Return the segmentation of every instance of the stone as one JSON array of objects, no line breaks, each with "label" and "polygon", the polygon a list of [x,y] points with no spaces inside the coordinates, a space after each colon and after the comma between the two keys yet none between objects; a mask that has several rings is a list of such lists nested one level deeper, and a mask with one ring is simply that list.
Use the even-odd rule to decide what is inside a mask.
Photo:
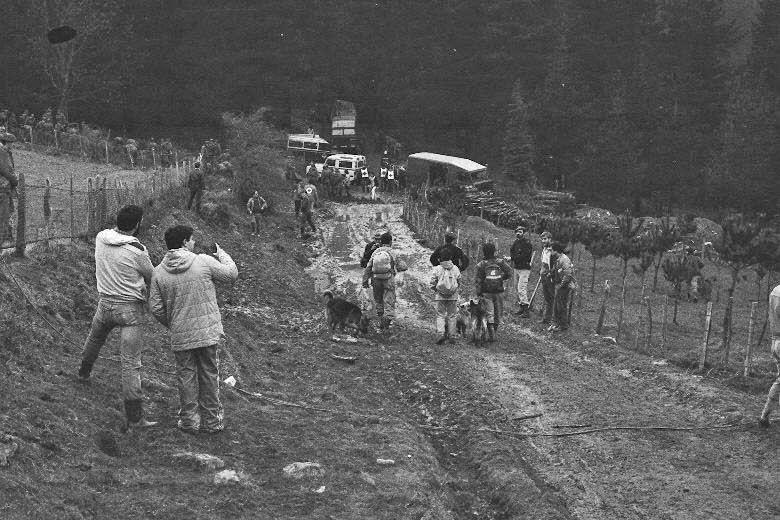
[{"label": "stone", "polygon": [[205,470],[214,471],[225,467],[225,462],[221,459],[213,455],[189,452],[177,452],[173,457],[178,460],[188,463],[198,468]]},{"label": "stone", "polygon": [[286,477],[296,479],[301,479],[307,477],[316,477],[320,476],[324,473],[320,464],[313,462],[294,462],[289,464],[283,468],[283,472]]},{"label": "stone", "polygon": [[215,485],[225,485],[234,483],[238,483],[242,480],[238,473],[234,470],[224,470],[215,474],[213,481]]}]

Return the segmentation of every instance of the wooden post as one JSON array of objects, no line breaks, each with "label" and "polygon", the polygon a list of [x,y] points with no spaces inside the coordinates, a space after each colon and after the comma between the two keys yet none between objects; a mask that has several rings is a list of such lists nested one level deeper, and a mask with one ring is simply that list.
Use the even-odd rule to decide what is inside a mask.
[{"label": "wooden post", "polygon": [[711,329],[712,313],[712,302],[708,302],[707,307],[705,321],[705,335],[704,340],[702,346],[699,365],[699,369],[702,370],[705,368],[707,360],[708,350],[708,344],[710,336]]},{"label": "wooden post", "polygon": [[624,277],[623,280],[621,294],[621,302],[619,314],[617,334],[616,335],[616,340],[619,340],[622,330],[624,312],[625,312],[626,285],[626,277]]},{"label": "wooden post", "polygon": [[93,180],[89,177],[88,182],[87,205],[88,206],[87,217],[87,224],[88,235],[91,237],[95,235],[94,200]]},{"label": "wooden post", "polygon": [[733,324],[733,305],[734,297],[730,295],[727,305],[724,318],[723,336],[722,345],[722,354],[721,365],[725,367],[728,363],[729,359]]},{"label": "wooden post", "polygon": [[106,161],[106,165],[110,163],[109,158],[108,139],[106,139],[105,143],[104,141],[105,147]]},{"label": "wooden post", "polygon": [[16,248],[15,252],[16,256],[21,257],[25,256],[26,242],[26,199],[25,176],[23,169],[17,170],[18,181],[17,190],[18,196],[17,213]]},{"label": "wooden post", "polygon": [[668,309],[668,303],[669,299],[668,295],[665,295],[664,300],[663,315],[662,322],[662,326],[661,349],[666,352],[668,350],[667,339],[667,331]]},{"label": "wooden post", "polygon": [[647,313],[647,318],[644,351],[649,352],[652,339],[653,323],[653,316],[651,302],[649,296],[646,296],[644,300]]},{"label": "wooden post", "polygon": [[639,345],[640,336],[642,333],[644,325],[644,308],[643,308],[645,296],[646,286],[644,283],[642,287],[640,299],[640,307],[638,315],[634,345],[634,350],[637,350]]},{"label": "wooden post", "polygon": [[51,182],[49,178],[46,178],[45,183],[45,189],[43,197],[43,210],[45,230],[44,245],[49,246],[50,232],[51,211],[50,200],[51,193],[50,195]]},{"label": "wooden post", "polygon": [[600,310],[595,332],[601,335],[603,327],[605,318],[606,305],[611,289],[610,285],[609,280],[605,280],[604,285],[604,290]]},{"label": "wooden post", "polygon": [[69,192],[70,212],[70,239],[72,244],[75,236],[75,212],[74,208],[75,204],[74,195],[74,179],[72,174],[70,177],[70,188]]},{"label": "wooden post", "polygon": [[744,377],[749,377],[752,366],[752,348],[756,314],[758,302],[751,302],[751,306],[749,322],[748,334],[744,364]]},{"label": "wooden post", "polygon": [[458,229],[457,234],[456,245],[460,246],[460,229]]}]

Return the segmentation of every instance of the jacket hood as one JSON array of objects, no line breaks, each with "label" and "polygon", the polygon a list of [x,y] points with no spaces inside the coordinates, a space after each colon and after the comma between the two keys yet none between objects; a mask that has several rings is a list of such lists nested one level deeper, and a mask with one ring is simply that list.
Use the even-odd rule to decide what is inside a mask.
[{"label": "jacket hood", "polygon": [[441,261],[440,264],[443,268],[447,270],[451,270],[454,266],[453,262],[450,260],[444,260],[446,261]]},{"label": "jacket hood", "polygon": [[115,229],[105,229],[96,235],[96,240],[108,246],[120,246],[135,242],[139,242],[137,238],[133,236],[120,233]]},{"label": "jacket hood", "polygon": [[197,255],[184,248],[169,250],[164,257],[161,263],[164,269],[170,273],[180,273],[189,269]]}]

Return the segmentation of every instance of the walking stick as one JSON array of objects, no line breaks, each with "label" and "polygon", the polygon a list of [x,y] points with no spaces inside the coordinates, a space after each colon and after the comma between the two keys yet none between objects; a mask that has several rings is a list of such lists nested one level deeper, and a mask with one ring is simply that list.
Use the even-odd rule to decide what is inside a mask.
[{"label": "walking stick", "polygon": [[529,301],[529,309],[532,307],[534,299],[541,282],[541,276],[537,279],[537,283],[531,297]]}]

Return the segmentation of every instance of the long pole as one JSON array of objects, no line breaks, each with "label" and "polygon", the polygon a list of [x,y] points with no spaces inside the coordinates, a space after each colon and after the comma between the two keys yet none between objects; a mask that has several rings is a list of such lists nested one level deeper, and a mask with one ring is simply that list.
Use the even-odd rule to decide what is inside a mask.
[{"label": "long pole", "polygon": [[711,329],[712,309],[712,302],[708,302],[707,306],[705,324],[705,336],[702,345],[699,365],[699,369],[702,370],[705,368],[707,360],[708,350],[708,344],[710,336]]},{"label": "long pole", "polygon": [[744,377],[749,377],[752,366],[752,351],[753,339],[755,324],[755,318],[758,302],[752,302],[751,305],[748,334],[745,359],[744,362]]}]

